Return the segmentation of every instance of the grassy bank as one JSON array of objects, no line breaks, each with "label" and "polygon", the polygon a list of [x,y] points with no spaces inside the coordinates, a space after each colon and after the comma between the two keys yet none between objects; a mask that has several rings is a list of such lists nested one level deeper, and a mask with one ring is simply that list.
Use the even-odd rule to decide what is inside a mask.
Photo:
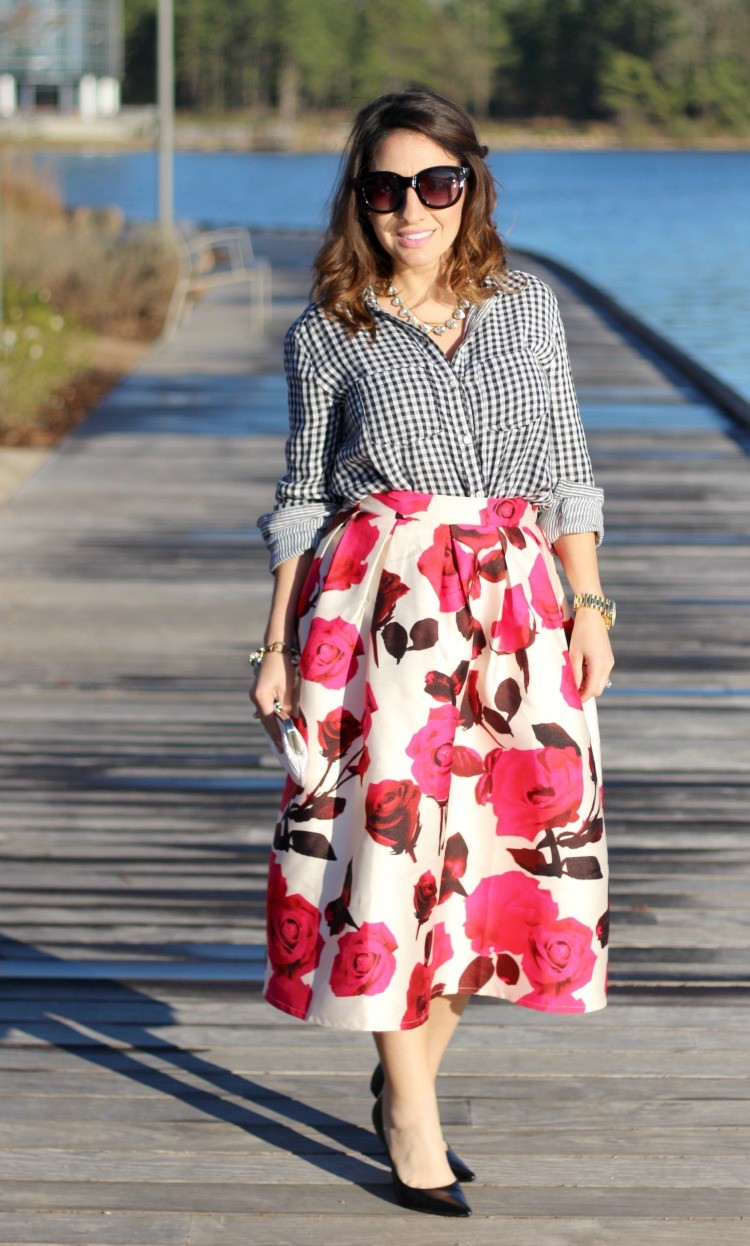
[{"label": "grassy bank", "polygon": [[2,171],[3,249],[5,259],[4,312],[2,327],[0,445],[54,445],[133,364],[147,343],[160,333],[177,271],[175,250],[152,228],[129,232],[122,216],[116,209],[67,211],[54,184],[23,163],[5,161]]}]

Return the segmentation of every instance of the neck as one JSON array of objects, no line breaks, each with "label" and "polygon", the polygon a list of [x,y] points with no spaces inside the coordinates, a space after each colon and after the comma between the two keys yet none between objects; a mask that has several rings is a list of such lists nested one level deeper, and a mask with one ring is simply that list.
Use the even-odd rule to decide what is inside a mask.
[{"label": "neck", "polygon": [[450,302],[453,296],[443,277],[441,269],[433,265],[423,269],[414,267],[404,268],[393,268],[391,281],[407,304],[427,302]]}]

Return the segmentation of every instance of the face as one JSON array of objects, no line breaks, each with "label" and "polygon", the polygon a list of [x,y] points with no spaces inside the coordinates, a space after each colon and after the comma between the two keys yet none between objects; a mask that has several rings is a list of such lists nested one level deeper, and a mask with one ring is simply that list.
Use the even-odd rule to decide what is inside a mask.
[{"label": "face", "polygon": [[[391,214],[368,213],[368,218],[377,239],[383,249],[392,259],[394,275],[407,270],[424,270],[425,275],[439,272],[444,258],[450,253],[459,231],[466,195],[466,187],[456,205],[442,209],[430,209],[420,201],[414,188],[409,187],[401,208]],[[428,137],[416,132],[403,130],[390,133],[376,147],[370,166],[371,171],[389,171],[408,177],[427,168],[444,165],[456,166],[461,163],[454,153],[445,150]]]}]

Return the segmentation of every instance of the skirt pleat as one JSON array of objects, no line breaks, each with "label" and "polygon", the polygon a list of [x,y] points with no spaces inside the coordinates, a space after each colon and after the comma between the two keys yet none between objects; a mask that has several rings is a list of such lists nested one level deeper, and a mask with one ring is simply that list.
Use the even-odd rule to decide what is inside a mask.
[{"label": "skirt pleat", "polygon": [[536,521],[536,509],[523,500],[389,492],[363,498],[320,542],[299,600],[300,679],[297,724],[308,742],[309,762],[304,788],[287,780],[274,836],[268,881],[265,999],[291,1015],[327,1026],[372,1031],[410,1028],[425,1023],[435,994],[478,993],[549,1012],[589,1012],[605,1007],[607,986],[608,877],[599,737],[594,699],[582,706],[568,654],[571,616],[549,545]]}]

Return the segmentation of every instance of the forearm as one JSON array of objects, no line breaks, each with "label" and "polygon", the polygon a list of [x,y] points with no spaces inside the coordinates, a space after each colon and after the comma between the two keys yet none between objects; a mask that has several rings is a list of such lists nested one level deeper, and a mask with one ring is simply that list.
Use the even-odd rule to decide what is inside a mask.
[{"label": "forearm", "polygon": [[603,597],[598,565],[594,532],[577,532],[563,535],[556,539],[553,548],[562,566],[573,593],[591,593]]},{"label": "forearm", "polygon": [[286,560],[278,565],[274,572],[274,588],[264,642],[282,641],[291,646],[296,644],[296,609],[300,594],[315,552],[311,549],[300,555]]}]

